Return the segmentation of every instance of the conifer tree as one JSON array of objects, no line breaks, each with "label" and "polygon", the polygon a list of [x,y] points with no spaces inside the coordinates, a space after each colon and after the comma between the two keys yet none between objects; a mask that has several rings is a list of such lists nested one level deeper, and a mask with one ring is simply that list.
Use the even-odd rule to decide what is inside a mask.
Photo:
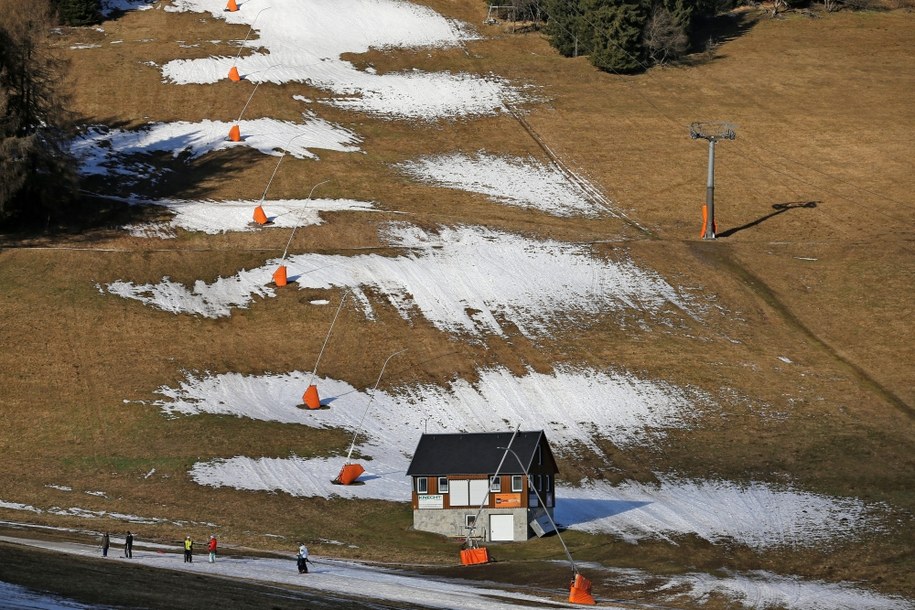
[{"label": "conifer tree", "polygon": [[66,151],[68,117],[66,113],[60,85],[64,65],[52,55],[47,40],[52,24],[50,8],[47,0],[0,0],[0,221],[47,222],[58,216],[68,202],[75,196],[76,180],[73,164]]},{"label": "conifer tree", "polygon": [[67,25],[74,26],[81,26],[99,22],[100,16],[100,0],[53,0],[52,4],[57,10],[61,22]]},{"label": "conifer tree", "polygon": [[629,73],[643,69],[645,56],[643,44],[643,30],[648,19],[644,7],[638,4],[615,2],[611,0],[589,0],[595,5],[594,9],[588,12],[589,21],[593,29],[592,48],[590,55],[590,61],[595,67],[612,72]]}]

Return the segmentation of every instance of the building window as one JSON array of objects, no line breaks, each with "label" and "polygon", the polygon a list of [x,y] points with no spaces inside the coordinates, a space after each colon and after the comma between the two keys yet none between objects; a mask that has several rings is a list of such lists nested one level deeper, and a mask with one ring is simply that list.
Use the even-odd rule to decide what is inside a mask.
[{"label": "building window", "polygon": [[494,493],[501,493],[501,476],[494,476],[490,478],[490,491]]},{"label": "building window", "polygon": [[512,475],[511,488],[511,492],[519,492],[523,491],[523,480],[521,475]]},{"label": "building window", "polygon": [[443,494],[448,493],[449,490],[448,485],[448,477],[438,477],[438,493]]},{"label": "building window", "polygon": [[424,494],[428,493],[428,481],[426,477],[416,477],[416,492],[419,494]]},{"label": "building window", "polygon": [[470,514],[465,514],[465,526],[468,528],[474,528],[476,523],[476,515]]},{"label": "building window", "polygon": [[542,446],[537,445],[537,447],[536,454],[537,465],[542,465],[543,461],[542,460]]}]

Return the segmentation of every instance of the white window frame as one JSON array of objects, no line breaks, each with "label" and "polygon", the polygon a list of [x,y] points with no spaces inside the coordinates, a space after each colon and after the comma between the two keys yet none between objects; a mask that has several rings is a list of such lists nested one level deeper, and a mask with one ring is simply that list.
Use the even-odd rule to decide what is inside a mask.
[{"label": "white window frame", "polygon": [[428,494],[428,481],[427,477],[416,477],[416,494]]},{"label": "white window frame", "polygon": [[495,493],[501,493],[501,476],[498,475],[490,477],[490,492]]},{"label": "white window frame", "polygon": [[441,475],[438,479],[438,494],[447,494],[449,491],[448,476],[443,477]]},{"label": "white window frame", "polygon": [[476,519],[476,514],[465,514],[464,518],[466,528],[470,528],[475,527]]},{"label": "white window frame", "polygon": [[511,482],[511,491],[514,493],[519,493],[523,491],[523,480],[522,475],[512,475]]}]

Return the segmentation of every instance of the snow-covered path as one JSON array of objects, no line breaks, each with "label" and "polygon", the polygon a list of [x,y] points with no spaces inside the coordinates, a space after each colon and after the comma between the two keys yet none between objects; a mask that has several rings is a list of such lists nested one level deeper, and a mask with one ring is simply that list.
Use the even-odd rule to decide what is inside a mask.
[{"label": "snow-covered path", "polygon": [[[118,556],[118,548],[124,541],[113,539],[108,560],[134,563],[148,567],[186,571],[192,574],[208,575],[309,588],[334,594],[364,595],[368,598],[423,605],[433,608],[457,608],[469,610],[512,610],[550,607],[565,608],[577,606],[561,602],[562,590],[556,590],[557,599],[515,592],[510,592],[489,586],[479,586],[473,583],[453,580],[429,579],[416,574],[353,562],[313,557],[314,564],[306,576],[297,573],[292,551],[289,559],[282,559],[221,555],[215,563],[209,564],[202,552],[193,563],[184,563],[182,555],[175,549],[152,545],[136,546],[131,560]],[[0,540],[85,557],[99,557],[98,547],[78,543],[25,539],[0,536]]]}]

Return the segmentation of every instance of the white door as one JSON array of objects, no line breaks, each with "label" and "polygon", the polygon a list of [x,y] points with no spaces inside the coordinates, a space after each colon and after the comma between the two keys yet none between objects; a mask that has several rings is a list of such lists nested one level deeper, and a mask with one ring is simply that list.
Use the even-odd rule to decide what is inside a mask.
[{"label": "white door", "polygon": [[510,514],[505,515],[493,514],[490,517],[490,541],[514,541],[514,515]]}]

